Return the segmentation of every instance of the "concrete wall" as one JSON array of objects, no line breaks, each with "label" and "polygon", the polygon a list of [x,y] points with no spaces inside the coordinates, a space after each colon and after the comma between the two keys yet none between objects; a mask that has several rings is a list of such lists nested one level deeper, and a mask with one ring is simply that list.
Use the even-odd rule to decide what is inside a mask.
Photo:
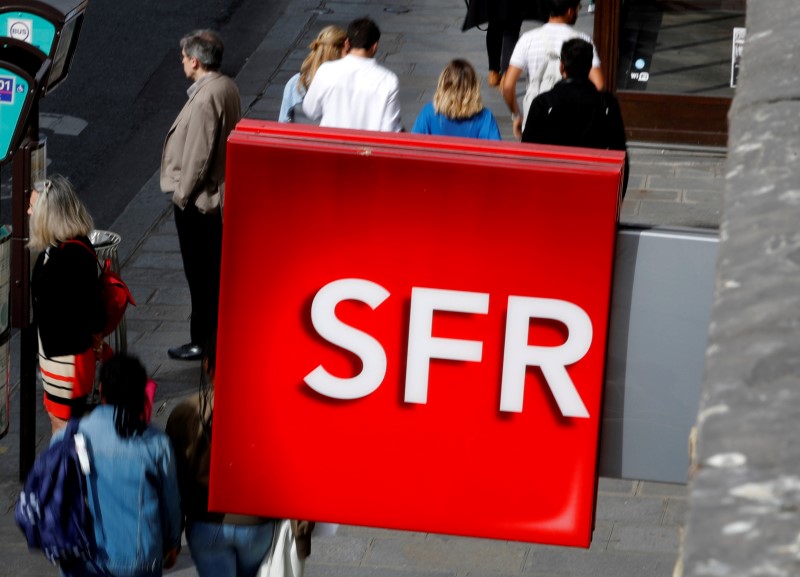
[{"label": "concrete wall", "polygon": [[719,259],[698,431],[697,450],[690,487],[690,502],[682,560],[684,576],[800,575],[800,337],[800,3],[796,0],[749,0],[747,14],[747,36],[740,81],[730,115],[731,127]]}]

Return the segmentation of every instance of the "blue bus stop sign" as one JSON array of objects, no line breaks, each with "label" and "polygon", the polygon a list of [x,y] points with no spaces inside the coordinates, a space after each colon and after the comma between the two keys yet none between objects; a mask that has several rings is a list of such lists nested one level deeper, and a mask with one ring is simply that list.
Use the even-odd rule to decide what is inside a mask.
[{"label": "blue bus stop sign", "polygon": [[32,44],[45,54],[50,56],[56,34],[56,26],[51,22],[41,16],[30,12],[17,10],[4,13],[0,13],[0,36],[11,38]]},{"label": "blue bus stop sign", "polygon": [[[51,60],[52,64],[46,77],[37,80],[43,87],[43,95],[52,90],[67,77],[73,58],[84,19],[84,14],[88,0],[0,0],[0,37],[16,42],[26,44],[33,48],[45,58]],[[25,65],[23,69],[30,70]]]},{"label": "blue bus stop sign", "polygon": [[0,61],[0,165],[12,156],[18,144],[19,137],[24,129],[32,102],[32,80],[28,74],[12,65]]}]

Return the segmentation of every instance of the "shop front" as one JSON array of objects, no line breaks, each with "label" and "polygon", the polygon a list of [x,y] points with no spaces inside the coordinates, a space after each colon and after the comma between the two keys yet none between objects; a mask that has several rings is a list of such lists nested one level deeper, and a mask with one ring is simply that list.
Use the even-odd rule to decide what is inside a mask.
[{"label": "shop front", "polygon": [[738,72],[738,63],[744,43],[746,0],[598,0],[595,13],[594,39],[603,62],[607,86],[616,93],[621,105],[629,139],[638,141],[723,146],[727,140],[727,115],[735,88]]}]

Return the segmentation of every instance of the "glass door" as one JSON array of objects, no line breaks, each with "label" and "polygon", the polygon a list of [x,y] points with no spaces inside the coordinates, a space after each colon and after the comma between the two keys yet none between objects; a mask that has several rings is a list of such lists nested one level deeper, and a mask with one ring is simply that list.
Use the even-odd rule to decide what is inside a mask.
[{"label": "glass door", "polygon": [[727,137],[727,113],[733,94],[745,30],[746,0],[598,0],[595,28],[595,39],[605,64],[608,85],[615,90],[622,106],[630,139],[723,145]]}]

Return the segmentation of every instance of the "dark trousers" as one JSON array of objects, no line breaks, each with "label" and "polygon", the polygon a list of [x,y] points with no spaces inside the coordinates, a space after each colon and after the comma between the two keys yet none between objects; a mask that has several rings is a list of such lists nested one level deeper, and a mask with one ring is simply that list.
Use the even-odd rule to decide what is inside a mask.
[{"label": "dark trousers", "polygon": [[205,346],[216,331],[218,311],[222,237],[222,220],[220,211],[214,214],[202,214],[192,203],[183,210],[174,205],[175,220],[184,268],[190,292],[192,309],[190,326],[191,344]]},{"label": "dark trousers", "polygon": [[497,72],[502,74],[507,70],[512,53],[519,37],[522,21],[519,19],[504,21],[495,20],[490,17],[488,24],[486,36],[486,42],[489,64],[489,70]]}]

